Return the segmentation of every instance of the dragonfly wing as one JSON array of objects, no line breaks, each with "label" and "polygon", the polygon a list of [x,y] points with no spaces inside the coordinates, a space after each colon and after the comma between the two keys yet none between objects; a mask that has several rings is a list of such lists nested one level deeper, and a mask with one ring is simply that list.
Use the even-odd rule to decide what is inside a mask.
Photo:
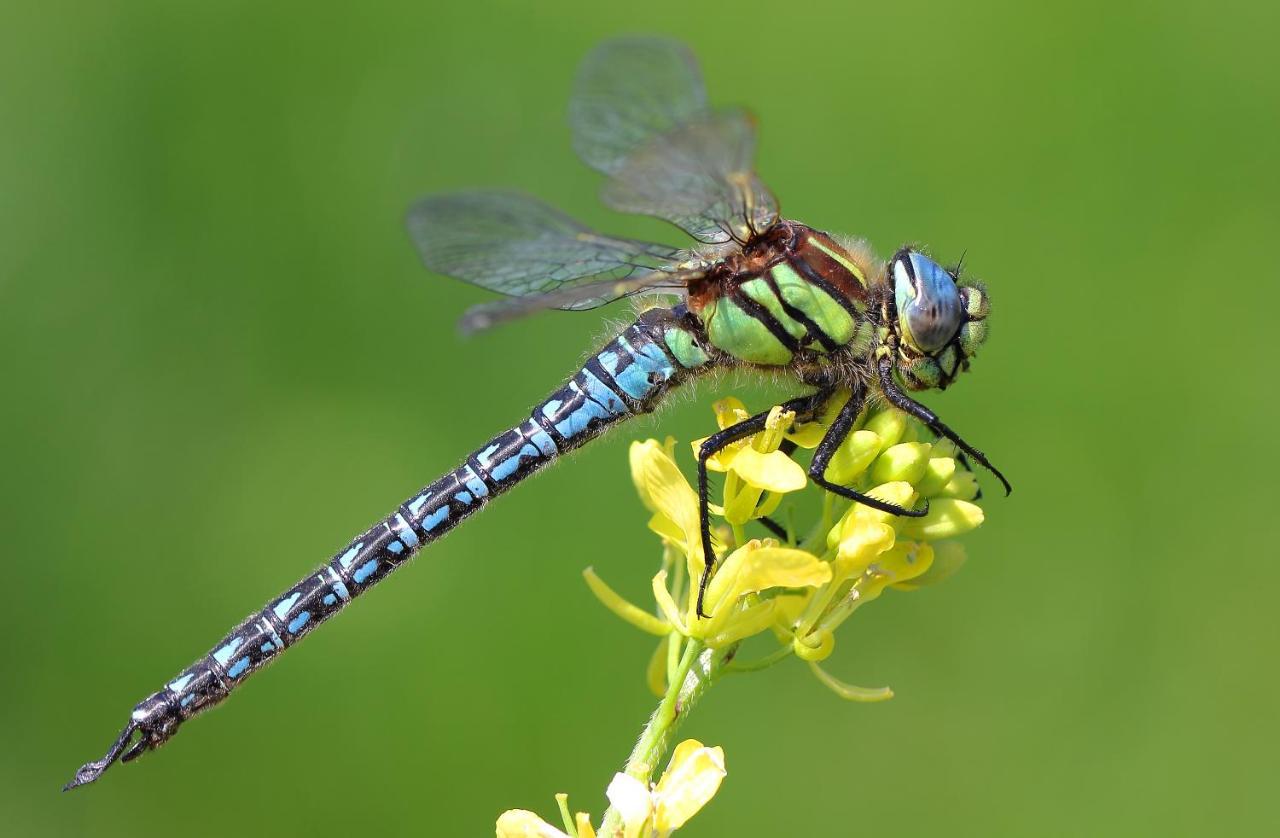
[{"label": "dragonfly wing", "polygon": [[587,164],[605,174],[613,174],[621,168],[632,153],[654,137],[668,132],[707,110],[706,92],[696,58],[682,43],[671,39],[644,37],[625,37],[600,43],[584,60],[579,70],[570,104],[574,149]]},{"label": "dragonfly wing", "polygon": [[476,305],[466,311],[459,324],[460,332],[467,334],[486,329],[546,309],[584,310],[597,307],[622,298],[643,293],[664,294],[682,294],[690,281],[703,277],[706,273],[701,267],[690,264],[682,267],[656,271],[613,281],[603,281],[568,286],[540,295],[510,298]]},{"label": "dragonfly wing", "polygon": [[667,219],[705,243],[722,243],[766,229],[778,218],[775,198],[752,171],[755,146],[755,125],[749,114],[740,109],[710,109],[696,59],[680,42],[660,38],[625,38],[603,43],[586,58],[578,77],[570,107],[575,149],[585,162],[611,178],[603,190],[603,200],[615,209]]},{"label": "dragonfly wing", "polygon": [[[592,286],[592,306],[610,299],[609,283],[657,271],[679,261],[681,251],[662,245],[599,234],[552,207],[522,193],[494,191],[473,191],[430,196],[412,206],[406,219],[410,234],[427,268],[509,296],[520,297],[543,295],[577,286]],[[562,308],[590,308],[579,299],[566,296]]]}]

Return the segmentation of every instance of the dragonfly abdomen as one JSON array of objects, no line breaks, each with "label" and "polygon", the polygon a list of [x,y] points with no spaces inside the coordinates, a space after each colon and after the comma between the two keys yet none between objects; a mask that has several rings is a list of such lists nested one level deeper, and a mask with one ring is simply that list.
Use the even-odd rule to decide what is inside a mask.
[{"label": "dragonfly abdomen", "polygon": [[121,754],[126,761],[170,739],[180,724],[224,700],[235,687],[406,562],[414,554],[474,514],[495,497],[569,451],[581,446],[619,421],[654,409],[664,394],[693,373],[714,365],[718,354],[708,349],[697,319],[682,308],[650,310],[587,361],[575,375],[531,411],[529,417],[476,450],[462,465],[433,482],[346,546],[330,560],[238,625],[208,653],[135,707],[130,722],[105,757],[82,767],[67,788],[93,781]]},{"label": "dragonfly abdomen", "polygon": [[795,222],[781,222],[757,243],[749,243],[740,256],[727,260],[704,290],[692,298],[713,346],[747,363],[769,366],[788,365],[803,354],[822,355],[841,349],[865,350],[873,333],[868,317],[867,269],[829,236]]}]

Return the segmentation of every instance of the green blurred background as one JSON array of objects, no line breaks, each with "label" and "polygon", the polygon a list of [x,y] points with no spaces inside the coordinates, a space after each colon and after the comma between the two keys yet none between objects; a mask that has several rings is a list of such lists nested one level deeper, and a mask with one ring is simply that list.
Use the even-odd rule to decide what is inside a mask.
[{"label": "green blurred background", "polygon": [[[795,663],[717,687],[682,732],[726,747],[729,780],[686,834],[997,835],[1274,834],[1277,771],[1275,346],[1280,107],[1275,3],[764,3],[368,3],[343,11],[319,3],[149,2],[0,5],[0,431],[5,574],[0,829],[10,835],[343,834],[489,835],[498,812],[517,805],[552,815],[554,791],[594,813],[653,703],[641,681],[651,643],[600,609],[578,576],[587,564],[639,599],[658,556],[624,469],[627,440],[660,431],[687,440],[708,431],[710,388],[576,455],[467,525],[164,748],[71,796],[58,791],[78,765],[101,754],[134,703],[211,646],[229,627],[542,397],[606,332],[599,315],[551,313],[463,343],[452,324],[483,292],[423,273],[402,228],[402,211],[420,193],[465,186],[520,186],[612,231],[671,238],[667,227],[598,208],[595,176],[572,157],[564,114],[574,66],[601,37],[634,29],[684,35],[702,58],[713,99],[750,104],[762,121],[759,167],[792,218],[868,237],[882,253],[917,240],[946,260],[962,253],[994,295],[994,334],[971,374],[929,403],[994,457],[1018,488],[1009,500],[988,492],[988,525],[968,539],[970,564],[944,587],[885,598],[846,627],[830,670],[853,683],[894,685],[898,698],[878,706],[844,705]],[[774,394],[741,390],[757,406]]]}]

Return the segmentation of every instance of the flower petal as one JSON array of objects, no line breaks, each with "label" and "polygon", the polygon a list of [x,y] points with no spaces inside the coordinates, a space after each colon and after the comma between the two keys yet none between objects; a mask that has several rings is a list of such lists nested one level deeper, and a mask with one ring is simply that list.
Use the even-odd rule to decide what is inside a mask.
[{"label": "flower petal", "polygon": [[711,632],[703,641],[709,647],[719,649],[769,629],[775,622],[775,603],[770,600],[755,603],[738,611],[731,612],[727,619],[721,618],[721,613],[717,613],[712,621]]},{"label": "flower petal", "polygon": [[810,553],[793,548],[761,546],[760,541],[751,541],[731,553],[711,581],[707,589],[706,604],[712,612],[721,606],[730,607],[742,596],[777,587],[784,588],[815,587],[831,580],[831,567]]},{"label": "flower petal", "polygon": [[664,442],[660,443],[654,439],[632,442],[629,449],[629,459],[631,476],[638,494],[644,506],[651,511],[656,510],[650,497],[644,476],[644,465],[647,460],[656,454],[664,454],[670,459],[673,453],[675,441],[673,437],[668,436]]},{"label": "flower petal", "polygon": [[749,486],[735,476],[737,475],[732,473],[726,481],[724,492],[726,502],[723,511],[723,516],[730,525],[740,526],[755,517],[755,513],[764,490]]},{"label": "flower petal", "polygon": [[[710,471],[721,472],[728,472],[732,467],[735,459],[740,451],[749,447],[750,438],[731,443],[710,456],[706,460],[707,466]],[[709,437],[690,442],[694,461],[698,459],[703,446]]]},{"label": "flower petal", "polygon": [[648,523],[648,529],[669,542],[683,551],[687,548],[687,534],[682,528],[663,513],[654,513]]},{"label": "flower petal", "polygon": [[666,636],[671,630],[670,624],[626,600],[609,586],[590,567],[583,570],[583,576],[590,590],[604,606],[620,618],[641,630],[660,637]]},{"label": "flower petal", "polygon": [[809,450],[816,448],[827,433],[827,427],[817,422],[809,422],[798,425],[785,435],[790,440],[800,447]]},{"label": "flower petal", "polygon": [[723,430],[748,418],[752,415],[746,408],[743,402],[735,397],[730,396],[716,401],[712,406],[718,426]]},{"label": "flower petal", "polygon": [[836,561],[836,573],[844,577],[861,574],[875,558],[894,546],[897,534],[891,525],[878,522],[859,522],[856,526],[848,530],[840,541]]},{"label": "flower petal", "polygon": [[916,578],[928,571],[934,559],[934,550],[928,542],[899,542],[894,548],[882,554],[875,563],[874,571],[885,580],[880,587],[905,582]]},{"label": "flower petal", "polygon": [[967,559],[964,546],[960,542],[946,541],[933,544],[933,559],[927,570],[914,578],[893,584],[893,588],[905,591],[912,591],[927,586],[936,584],[948,578],[958,571]]},{"label": "flower petal", "polygon": [[627,838],[637,838],[643,834],[646,827],[652,823],[653,802],[647,785],[639,779],[623,773],[616,773],[605,792],[612,807],[620,816],[624,825],[623,835]]},{"label": "flower petal", "polygon": [[526,810],[515,809],[506,811],[497,819],[496,828],[496,838],[568,838],[567,834],[547,823],[534,813]]},{"label": "flower petal", "polygon": [[660,571],[653,577],[652,588],[656,602],[666,618],[678,632],[687,636],[689,631],[682,621],[679,609],[666,585],[667,572],[665,569]]},{"label": "flower petal", "polygon": [[841,681],[828,673],[815,662],[810,662],[811,669],[818,680],[842,698],[852,701],[863,702],[875,702],[887,700],[893,697],[893,693],[890,687],[870,688],[858,687]]},{"label": "flower petal", "polygon": [[713,798],[726,774],[723,749],[719,747],[707,747],[695,740],[690,739],[679,744],[675,749],[668,767],[654,790],[653,796],[656,806],[654,826],[663,835],[681,827]]},{"label": "flower petal", "polygon": [[642,496],[647,497],[657,515],[665,516],[674,528],[667,526],[661,519],[650,521],[656,532],[675,541],[674,535],[675,529],[683,534],[682,545],[687,556],[701,552],[698,522],[699,513],[697,495],[671,457],[661,446],[642,444],[638,450],[633,448],[633,476],[638,486],[642,487]]},{"label": "flower petal", "polygon": [[798,491],[806,486],[807,480],[805,469],[780,450],[762,454],[751,447],[744,447],[733,460],[732,469],[746,482],[752,486],[763,490],[783,493]]},{"label": "flower petal", "polygon": [[667,689],[667,677],[669,649],[669,641],[665,639],[659,641],[647,665],[645,674],[646,684],[652,693],[659,698],[663,697]]}]

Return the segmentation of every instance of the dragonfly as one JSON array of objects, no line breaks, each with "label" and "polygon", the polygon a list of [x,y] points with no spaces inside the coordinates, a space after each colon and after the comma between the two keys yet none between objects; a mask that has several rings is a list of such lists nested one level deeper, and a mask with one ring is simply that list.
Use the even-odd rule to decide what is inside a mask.
[{"label": "dragonfly", "polygon": [[[916,246],[901,247],[886,263],[864,243],[781,217],[777,200],[753,170],[756,124],[746,109],[710,105],[697,61],[681,42],[657,37],[626,37],[604,42],[584,58],[568,107],[574,148],[583,161],[605,176],[600,199],[612,209],[664,219],[687,233],[693,242],[681,248],[599,233],[533,197],[510,191],[469,191],[425,197],[408,211],[407,226],[426,268],[505,295],[464,313],[462,331],[477,331],[542,309],[588,310],[631,296],[647,299],[636,318],[518,423],[477,448],[462,464],[422,489],[337,552],[333,558],[244,620],[202,657],[137,705],[105,756],[79,768],[66,790],[94,782],[117,760],[127,762],[168,742],[183,723],[225,700],[235,688],[432,543],[525,479],[624,420],[651,412],[675,387],[714,370],[736,369],[787,374],[801,394],[783,404],[801,421],[823,416],[827,431],[812,456],[807,476],[828,492],[894,515],[921,516],[928,510],[900,507],[826,479],[826,469],[870,398],[882,399],[952,442],[1012,491],[1004,474],[910,393],[946,388],[965,370],[987,337],[990,300],[984,284],[941,265]],[[696,459],[703,560],[697,612],[714,562],[708,514],[708,457],[764,429],[767,411],[725,428],[705,440]]]}]

